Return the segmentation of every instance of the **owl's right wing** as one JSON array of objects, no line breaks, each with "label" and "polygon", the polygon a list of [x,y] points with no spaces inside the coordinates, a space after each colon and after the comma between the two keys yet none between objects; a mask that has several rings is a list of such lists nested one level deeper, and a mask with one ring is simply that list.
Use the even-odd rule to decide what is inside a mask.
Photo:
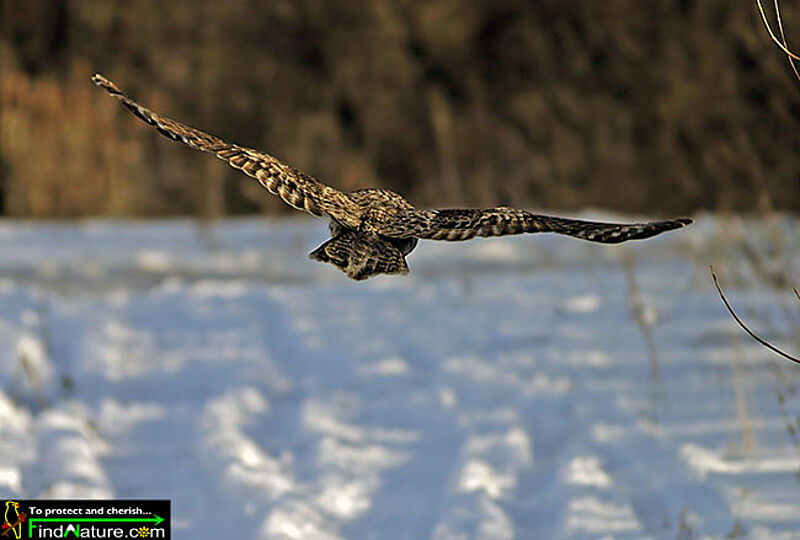
[{"label": "owl's right wing", "polygon": [[228,143],[216,137],[156,113],[141,105],[129,97],[111,81],[96,73],[92,78],[93,82],[108,92],[141,119],[166,137],[202,151],[212,153],[226,161],[233,167],[256,179],[268,190],[279,197],[290,206],[317,216],[328,216],[345,225],[357,227],[359,223],[360,207],[352,201],[348,195],[322,183],[310,176],[298,171],[267,153],[233,144]]},{"label": "owl's right wing", "polygon": [[378,233],[389,237],[426,239],[452,241],[467,240],[471,238],[547,232],[567,235],[594,242],[613,244],[636,239],[643,239],[690,224],[692,220],[687,218],[664,221],[625,224],[596,222],[535,214],[519,209],[501,207],[486,209],[465,209],[417,210],[398,214],[378,227]]}]

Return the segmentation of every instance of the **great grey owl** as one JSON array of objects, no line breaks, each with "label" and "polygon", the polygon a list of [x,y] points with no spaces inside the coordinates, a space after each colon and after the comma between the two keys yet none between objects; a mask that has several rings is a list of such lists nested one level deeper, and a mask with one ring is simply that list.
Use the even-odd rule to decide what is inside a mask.
[{"label": "great grey owl", "polygon": [[266,153],[227,142],[149,110],[126,95],[112,82],[97,73],[91,80],[118,99],[138,117],[167,137],[199,150],[211,153],[257,180],[270,192],[294,208],[328,219],[331,238],[310,254],[312,259],[333,264],[353,279],[362,280],[378,274],[407,274],[408,268],[405,258],[416,246],[419,239],[458,241],[481,237],[547,232],[567,235],[594,242],[613,244],[635,239],[644,239],[691,223],[690,218],[630,224],[604,223],[533,214],[525,210],[503,207],[483,209],[417,209],[398,193],[381,189],[363,189],[348,193],[339,191],[295,169]]}]

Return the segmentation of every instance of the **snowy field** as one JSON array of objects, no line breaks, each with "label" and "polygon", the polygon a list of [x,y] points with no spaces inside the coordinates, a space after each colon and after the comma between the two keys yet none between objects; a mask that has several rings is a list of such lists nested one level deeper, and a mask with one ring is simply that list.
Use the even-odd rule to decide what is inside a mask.
[{"label": "snowy field", "polygon": [[[331,266],[308,261],[307,254],[326,238],[325,223],[307,220],[235,220],[201,230],[191,221],[46,223],[0,223],[0,496],[19,498],[106,497],[172,499],[175,538],[442,539],[665,538],[800,538],[800,370],[748,340],[725,311],[709,277],[708,264],[714,264],[731,301],[745,320],[778,345],[800,353],[800,304],[790,290],[800,271],[800,226],[796,219],[739,223],[701,217],[694,226],[650,240],[610,248],[546,234],[452,244],[425,242],[409,257],[410,275],[351,282]],[[766,284],[782,272],[790,279],[781,287]]]}]

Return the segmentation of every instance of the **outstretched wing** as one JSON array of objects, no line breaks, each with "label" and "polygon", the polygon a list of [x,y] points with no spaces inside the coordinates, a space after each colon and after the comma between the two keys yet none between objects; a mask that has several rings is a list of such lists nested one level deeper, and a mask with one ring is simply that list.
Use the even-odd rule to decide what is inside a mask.
[{"label": "outstretched wing", "polygon": [[294,208],[319,216],[328,215],[343,224],[353,227],[358,227],[360,209],[346,194],[322,183],[310,176],[300,172],[266,153],[226,142],[214,136],[153,112],[136,102],[119,89],[114,83],[97,73],[92,78],[93,82],[118,99],[139,118],[167,137],[196,149],[214,154],[227,162],[233,167],[256,179],[269,191]]},{"label": "outstretched wing", "polygon": [[691,219],[681,219],[629,224],[595,222],[534,214],[523,210],[508,208],[493,208],[491,209],[462,209],[420,210],[399,214],[379,227],[379,233],[389,237],[404,238],[414,237],[424,239],[454,241],[467,240],[478,236],[483,237],[548,232],[567,235],[590,241],[610,244],[651,237],[667,231],[683,227],[691,223]]}]

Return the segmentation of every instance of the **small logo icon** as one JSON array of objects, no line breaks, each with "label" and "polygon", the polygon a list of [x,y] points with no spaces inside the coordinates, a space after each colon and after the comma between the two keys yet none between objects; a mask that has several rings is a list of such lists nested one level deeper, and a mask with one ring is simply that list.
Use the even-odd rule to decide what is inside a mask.
[{"label": "small logo icon", "polygon": [[20,539],[22,535],[22,525],[27,516],[24,512],[19,511],[20,503],[10,500],[5,502],[5,509],[2,526],[0,526],[0,537],[9,538]]}]

